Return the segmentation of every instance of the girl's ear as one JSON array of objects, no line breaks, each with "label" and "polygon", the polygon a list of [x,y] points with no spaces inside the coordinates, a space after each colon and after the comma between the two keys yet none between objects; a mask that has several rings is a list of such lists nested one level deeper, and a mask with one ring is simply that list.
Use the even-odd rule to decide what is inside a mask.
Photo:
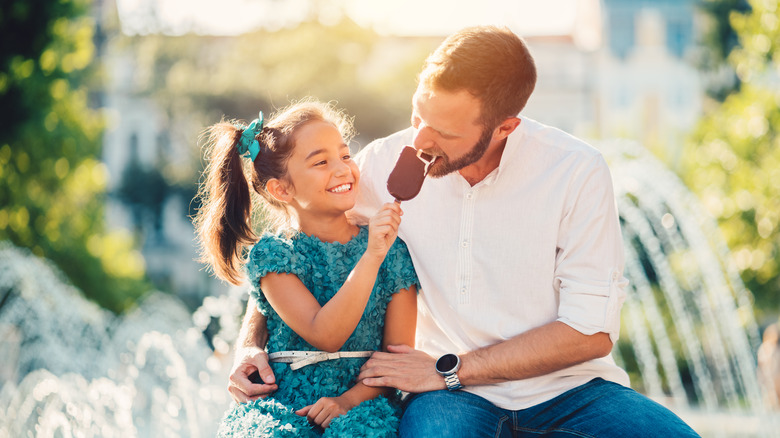
[{"label": "girl's ear", "polygon": [[292,199],[293,194],[291,188],[284,182],[275,178],[273,178],[268,180],[266,184],[266,188],[269,193],[277,200],[284,203],[289,203]]}]

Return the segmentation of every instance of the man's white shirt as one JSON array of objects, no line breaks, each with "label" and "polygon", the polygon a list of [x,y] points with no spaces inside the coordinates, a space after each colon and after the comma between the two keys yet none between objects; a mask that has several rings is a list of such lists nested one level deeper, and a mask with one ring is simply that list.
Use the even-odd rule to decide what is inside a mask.
[{"label": "man's white shirt", "polygon": [[[403,215],[398,235],[407,243],[422,286],[418,300],[417,348],[435,357],[448,353],[462,353],[503,341],[529,330],[557,320],[587,335],[606,331],[614,343],[618,337],[621,307],[625,294],[623,247],[611,178],[606,162],[598,150],[561,131],[523,117],[519,127],[509,136],[498,168],[473,187],[457,172],[441,178],[426,178],[418,197],[402,203]],[[538,377],[497,384],[467,387],[463,389],[483,397],[504,409],[520,410],[545,401],[598,377],[628,386],[628,375],[608,356]],[[411,128],[371,143],[355,157],[362,174],[357,205],[351,213],[359,223],[374,214],[383,203],[392,201],[385,184],[403,146],[413,143],[414,132]]]}]

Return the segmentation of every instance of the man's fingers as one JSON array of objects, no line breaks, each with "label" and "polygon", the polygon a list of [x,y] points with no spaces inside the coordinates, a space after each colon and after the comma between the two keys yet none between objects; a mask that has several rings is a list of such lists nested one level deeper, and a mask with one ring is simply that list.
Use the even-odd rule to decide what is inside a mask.
[{"label": "man's fingers", "polygon": [[266,365],[266,367],[258,368],[258,372],[262,379],[264,383],[270,385],[275,383],[275,376],[270,366]]},{"label": "man's fingers", "polygon": [[255,368],[257,373],[265,384],[275,384],[275,376],[272,369],[267,361],[267,357],[263,355],[257,357],[252,360],[251,365]]},{"label": "man's fingers", "polygon": [[366,363],[367,364],[371,362],[377,362],[386,360],[390,360],[394,357],[394,353],[390,353],[378,351],[372,354],[369,359]]},{"label": "man's fingers", "polygon": [[278,389],[278,386],[274,384],[251,384],[245,391],[246,395],[252,399],[263,398],[269,395]]},{"label": "man's fingers", "polygon": [[[231,378],[228,386],[228,390],[231,394],[234,400],[239,403],[246,403],[257,399],[266,397],[279,388],[276,384],[253,384],[248,379],[236,378],[235,379]],[[243,385],[238,382],[245,381]]]},{"label": "man's fingers", "polygon": [[260,396],[250,396],[245,393],[238,388],[234,386],[228,386],[228,391],[231,395],[234,400],[238,403],[244,404],[255,400]]},{"label": "man's fingers", "polygon": [[232,385],[228,385],[227,389],[233,399],[238,403],[246,403],[246,398],[243,393],[242,393],[234,387]]},{"label": "man's fingers", "polygon": [[408,351],[404,349],[405,347],[409,351],[413,351],[403,344],[398,346],[388,346],[388,348],[399,349],[397,352],[374,352],[370,358],[365,362],[361,368],[361,373],[366,370],[372,369],[386,365],[391,366],[390,364],[396,362],[400,359],[395,353],[404,353]]},{"label": "man's fingers", "polygon": [[385,376],[389,376],[396,372],[396,368],[389,366],[383,366],[386,364],[380,363],[375,363],[362,369],[361,370],[357,378],[358,381],[363,381],[366,379],[372,379],[376,380],[377,378]]},{"label": "man's fingers", "polygon": [[367,386],[374,387],[388,387],[392,386],[389,378],[385,377],[372,377],[370,378],[366,378],[362,380],[358,380],[362,383]]},{"label": "man's fingers", "polygon": [[398,344],[400,345],[388,345],[387,348],[389,352],[394,353],[410,353],[414,351],[414,349],[407,345],[403,344]]},{"label": "man's fingers", "polygon": [[395,366],[389,361],[378,360],[370,364],[367,362],[358,375],[357,380],[369,386],[392,386],[390,383],[394,375],[399,372],[399,368]]}]

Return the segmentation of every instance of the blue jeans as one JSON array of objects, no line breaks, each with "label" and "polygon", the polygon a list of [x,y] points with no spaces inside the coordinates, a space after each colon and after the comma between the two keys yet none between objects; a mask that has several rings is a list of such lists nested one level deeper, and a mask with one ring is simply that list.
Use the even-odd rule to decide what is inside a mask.
[{"label": "blue jeans", "polygon": [[671,411],[633,390],[624,386],[598,378],[548,401],[526,409],[514,411],[499,408],[481,397],[464,391],[451,392],[444,390],[418,394],[409,400],[400,424],[400,437],[469,437],[578,437],[699,437],[693,430]]}]

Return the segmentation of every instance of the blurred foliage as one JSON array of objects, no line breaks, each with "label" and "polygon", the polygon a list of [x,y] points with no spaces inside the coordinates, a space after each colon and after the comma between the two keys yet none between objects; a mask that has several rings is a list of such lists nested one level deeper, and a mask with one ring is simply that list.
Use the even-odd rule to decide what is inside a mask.
[{"label": "blurred foliage", "polygon": [[[343,17],[339,22],[330,25],[311,19],[296,26],[272,31],[260,30],[234,37],[201,36],[191,34],[180,36],[152,35],[122,37],[116,44],[116,50],[131,52],[136,63],[133,78],[135,91],[139,96],[150,95],[165,110],[173,125],[180,126],[175,135],[193,145],[194,158],[200,154],[196,147],[198,134],[207,126],[217,122],[223,117],[250,120],[261,110],[268,114],[308,95],[326,101],[334,101],[354,117],[361,144],[408,126],[411,99],[416,83],[415,79],[425,57],[439,43],[439,39],[389,41]],[[194,180],[199,169],[191,169],[190,176]],[[402,50],[394,50],[396,42]]]},{"label": "blurred foliage", "polygon": [[88,0],[5,0],[0,15],[0,116],[3,124],[0,133],[0,239],[31,249],[36,255],[50,259],[90,298],[113,311],[120,311],[131,305],[145,288],[143,259],[132,247],[132,239],[128,235],[105,233],[103,223],[103,209],[107,172],[99,157],[103,128],[103,118],[90,101],[96,98],[87,89],[96,79],[94,39],[96,24],[87,14],[90,4]]},{"label": "blurred foliage", "polygon": [[739,39],[739,45],[727,56],[742,84],[739,91],[728,96],[723,103],[708,111],[695,129],[686,146],[681,173],[683,179],[702,199],[706,208],[716,217],[732,252],[732,257],[743,279],[756,298],[756,309],[759,315],[776,313],[780,308],[780,211],[778,204],[780,191],[780,0],[750,0],[752,10],[745,14],[734,12],[730,13],[730,21]]},{"label": "blurred foliage", "polygon": [[730,94],[738,90],[740,86],[740,82],[732,66],[728,63],[727,58],[733,49],[739,45],[738,36],[730,20],[731,14],[736,12],[745,14],[751,10],[748,0],[702,0],[697,3],[698,8],[703,13],[701,21],[702,29],[699,35],[699,39],[701,51],[697,60],[698,67],[701,71],[706,85],[706,92],[709,97],[721,102]]}]

